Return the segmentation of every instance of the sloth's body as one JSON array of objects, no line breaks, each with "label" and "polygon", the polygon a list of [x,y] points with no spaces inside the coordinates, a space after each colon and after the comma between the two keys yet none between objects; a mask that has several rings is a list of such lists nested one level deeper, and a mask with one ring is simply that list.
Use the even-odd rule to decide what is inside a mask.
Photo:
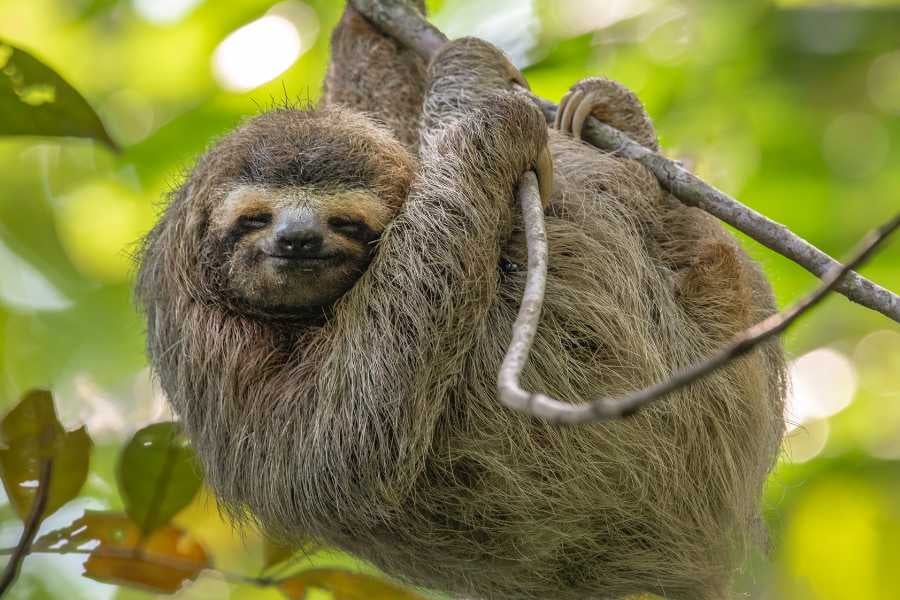
[{"label": "sloth's body", "polygon": [[[548,130],[538,110],[508,91],[508,66],[482,43],[454,43],[432,62],[426,92],[421,64],[350,14],[337,31],[324,109],[266,113],[227,137],[201,160],[148,239],[137,290],[148,315],[149,353],[163,386],[197,450],[211,487],[236,514],[248,509],[269,533],[289,542],[314,537],[343,548],[410,582],[481,598],[612,598],[645,591],[675,598],[723,598],[738,552],[758,528],[758,499],[782,433],[783,362],[778,346],[768,345],[628,419],[580,427],[552,426],[508,410],[496,399],[495,380],[525,283],[525,238],[512,201],[515,183],[549,145],[554,165],[554,187],[546,217],[550,256],[544,312],[524,379],[525,386],[576,402],[622,393],[656,381],[721,345],[739,330],[772,312],[772,296],[763,276],[715,221],[672,200],[644,168]],[[319,281],[328,268],[294,263],[297,242],[282,256],[274,230],[284,205],[309,207],[327,226],[322,252],[347,269],[324,294],[296,291]],[[362,221],[380,240],[374,252],[317,208],[361,189]],[[250,234],[233,229],[256,211],[261,204],[275,217]],[[637,138],[650,125],[626,110]],[[343,135],[352,140],[333,153],[322,149]],[[424,93],[421,150],[415,140]]]}]

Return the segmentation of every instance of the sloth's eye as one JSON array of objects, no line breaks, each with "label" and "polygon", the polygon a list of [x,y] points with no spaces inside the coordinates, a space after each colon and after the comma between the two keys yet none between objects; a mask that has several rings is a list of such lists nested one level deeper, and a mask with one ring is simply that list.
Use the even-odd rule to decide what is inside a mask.
[{"label": "sloth's eye", "polygon": [[367,231],[368,227],[362,221],[354,219],[350,217],[342,216],[337,216],[329,218],[328,225],[338,232],[353,237],[359,236]]},{"label": "sloth's eye", "polygon": [[256,214],[246,215],[239,217],[239,222],[240,226],[246,229],[262,229],[271,223],[272,218],[271,214],[265,213],[258,213]]}]

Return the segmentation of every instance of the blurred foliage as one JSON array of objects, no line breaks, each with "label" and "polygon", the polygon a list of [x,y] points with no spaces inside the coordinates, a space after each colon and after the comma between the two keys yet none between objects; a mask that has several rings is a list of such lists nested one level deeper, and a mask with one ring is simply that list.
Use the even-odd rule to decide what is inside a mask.
[{"label": "blurred foliage", "polygon": [[42,466],[45,461],[52,461],[51,478],[46,503],[39,518],[44,519],[79,494],[86,479],[88,470],[91,441],[84,427],[70,432],[64,431],[55,412],[51,395],[45,391],[33,391],[26,395],[20,403],[5,416],[0,426],[0,438],[3,446],[0,450],[0,471],[7,497],[20,518],[25,519],[31,514],[37,495]]},{"label": "blurred foliage", "polygon": [[69,526],[51,532],[36,541],[33,547],[36,552],[71,553],[85,553],[84,575],[98,581],[127,585],[165,594],[176,592],[187,581],[195,579],[201,571],[209,565],[206,550],[182,529],[168,525],[156,528],[149,534],[142,533],[141,528],[125,514],[107,512],[87,511]]},{"label": "blurred foliage", "polygon": [[65,82],[53,71],[25,52],[0,42],[0,101],[0,135],[35,135],[91,137],[115,147],[99,118],[79,93]]},{"label": "blurred foliage", "polygon": [[[196,494],[196,476],[166,425],[142,428],[170,417],[146,370],[141,319],[131,303],[132,255],[154,220],[166,193],[208,143],[246,117],[277,103],[317,99],[328,55],[328,37],[343,3],[323,0],[215,2],[205,0],[0,0],[0,99],[15,93],[23,106],[0,103],[0,134],[0,165],[0,404],[9,411],[32,387],[53,389],[58,419],[45,394],[15,408],[4,422],[0,466],[9,499],[0,506],[0,545],[14,547],[31,497],[21,494],[33,482],[36,445],[18,423],[23,410],[55,440],[53,456],[73,464],[62,470],[81,494],[51,492],[58,509],[44,520],[41,534],[126,551],[147,534],[161,553],[183,552],[192,566],[211,563],[225,572],[299,578],[293,597],[326,598],[363,585],[376,571],[350,557],[313,547],[291,559],[251,529],[236,529],[222,518],[205,489]],[[580,77],[601,74],[620,80],[638,93],[653,116],[668,154],[690,162],[700,176],[839,257],[869,228],[884,220],[900,206],[900,7],[895,0],[820,2],[805,0],[587,0],[429,1],[436,23],[451,35],[478,34],[507,49],[539,95],[556,100]],[[900,326],[835,296],[792,329],[784,343],[796,364],[790,436],[765,498],[773,555],[751,558],[739,584],[746,597],[808,600],[900,598],[900,363]],[[191,567],[168,575],[80,553],[29,555],[10,598],[138,599],[192,581],[177,593],[182,598],[280,598],[282,593]],[[297,55],[290,68],[248,91],[235,91],[241,65],[221,49],[231,33],[265,16],[279,17],[297,29],[278,52]],[[742,236],[771,279],[780,304],[790,302],[815,284],[810,274]],[[895,240],[862,271],[889,289],[900,290],[900,245]],[[29,115],[49,105],[62,112],[67,127],[57,130]],[[154,510],[148,494],[163,471],[181,489],[163,490]],[[95,444],[88,466],[89,437],[67,445],[83,423]],[[126,441],[141,429],[151,446],[127,446]],[[254,55],[250,72],[264,70],[266,54]],[[81,577],[83,568],[95,579],[130,583],[121,587]],[[23,134],[80,136],[100,140],[35,137]],[[104,130],[122,150],[111,152]],[[92,121],[85,99],[101,118]]]}]

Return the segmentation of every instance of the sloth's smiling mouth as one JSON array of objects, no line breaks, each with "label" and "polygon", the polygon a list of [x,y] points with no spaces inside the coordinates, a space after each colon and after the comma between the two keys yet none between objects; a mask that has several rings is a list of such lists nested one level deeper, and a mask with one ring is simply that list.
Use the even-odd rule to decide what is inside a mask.
[{"label": "sloth's smiling mouth", "polygon": [[282,254],[265,252],[264,257],[276,266],[283,269],[292,269],[309,270],[325,268],[343,260],[343,255],[339,253],[303,254],[302,255],[286,253]]}]

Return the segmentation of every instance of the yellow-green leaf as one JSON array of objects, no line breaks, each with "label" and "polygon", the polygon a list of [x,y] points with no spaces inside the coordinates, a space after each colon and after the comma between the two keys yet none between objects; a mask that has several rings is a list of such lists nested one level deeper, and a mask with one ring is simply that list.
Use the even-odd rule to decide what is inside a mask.
[{"label": "yellow-green leaf", "polygon": [[309,539],[297,544],[291,545],[285,545],[271,539],[265,538],[263,546],[264,569],[268,569],[278,566],[299,554],[304,556],[308,556],[317,552],[322,549],[321,544],[314,540]]},{"label": "yellow-green leaf", "polygon": [[268,539],[265,539],[263,546],[263,554],[264,568],[268,569],[285,561],[292,557],[298,550],[292,547],[286,546]]},{"label": "yellow-green leaf", "polygon": [[379,577],[346,570],[331,568],[317,568],[302,572],[280,583],[279,588],[285,596],[291,600],[303,600],[311,589],[323,590],[332,594],[334,600],[424,600],[423,596]]},{"label": "yellow-green leaf", "polygon": [[52,460],[53,466],[47,504],[43,516],[48,516],[77,495],[86,480],[92,443],[84,427],[67,433],[58,420],[50,391],[36,390],[27,393],[16,407],[11,410],[0,423],[0,472],[6,492],[18,515],[24,519],[29,515],[36,493],[41,465],[44,460]]},{"label": "yellow-green leaf", "polygon": [[151,425],[136,432],[123,450],[117,468],[117,477],[119,489],[124,501],[127,514],[147,533],[167,524],[172,517],[189,504],[199,490],[202,482],[195,456],[186,439],[180,432],[178,425],[170,421]]},{"label": "yellow-green leaf", "polygon": [[98,116],[81,94],[52,69],[28,53],[0,40],[0,135],[60,136],[93,138],[113,148],[117,148]]},{"label": "yellow-green leaf", "polygon": [[67,527],[49,533],[35,541],[32,548],[36,551],[52,550],[58,553],[91,551],[84,565],[84,576],[104,582],[143,588],[157,593],[174,593],[187,581],[195,579],[200,572],[209,566],[209,558],[204,548],[185,531],[173,526],[162,527],[143,537],[139,527],[124,514],[104,512],[86,511],[84,515]]}]

